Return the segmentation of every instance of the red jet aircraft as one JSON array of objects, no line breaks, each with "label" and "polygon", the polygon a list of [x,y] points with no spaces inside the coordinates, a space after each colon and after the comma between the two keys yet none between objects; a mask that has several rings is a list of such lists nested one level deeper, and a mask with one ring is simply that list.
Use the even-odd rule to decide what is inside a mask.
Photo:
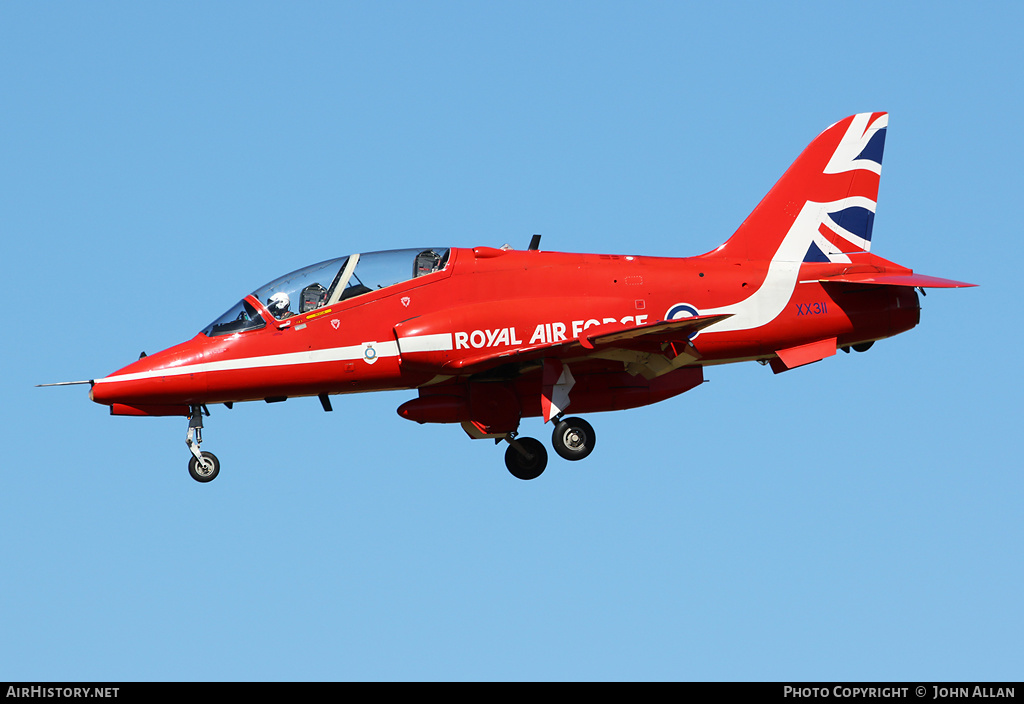
[{"label": "red jet aircraft", "polygon": [[356,254],[315,264],[284,276],[250,293],[189,341],[146,357],[91,383],[91,400],[109,406],[113,415],[188,417],[189,472],[200,483],[216,478],[221,464],[212,453],[200,450],[202,420],[210,404],[317,396],[330,412],[330,395],[394,389],[416,390],[418,396],[398,407],[399,416],[420,423],[460,423],[470,437],[508,441],[504,463],[520,480],[538,477],[547,465],[547,451],[539,440],[518,435],[522,418],[537,417],[553,423],[552,447],[565,460],[581,460],[594,450],[595,431],[584,419],[564,415],[626,409],[659,402],[702,384],[705,365],[757,360],[777,373],[831,357],[838,349],[864,351],[876,341],[911,329],[920,321],[917,289],[973,285],[922,275],[869,253],[888,114],[862,112],[830,126],[811,143],[732,236],[714,251],[691,258],[541,252],[537,235],[528,249],[431,247]]}]

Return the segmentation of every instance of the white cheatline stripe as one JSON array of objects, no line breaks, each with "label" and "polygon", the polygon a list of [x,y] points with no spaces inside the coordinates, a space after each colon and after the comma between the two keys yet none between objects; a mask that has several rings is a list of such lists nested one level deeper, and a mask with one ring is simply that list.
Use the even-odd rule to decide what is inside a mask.
[{"label": "white cheatline stripe", "polygon": [[447,351],[453,349],[453,338],[451,333],[441,333],[404,337],[399,338],[398,342],[401,353],[414,353],[438,351]]},{"label": "white cheatline stripe", "polygon": [[789,300],[795,287],[801,262],[820,220],[820,210],[821,204],[807,201],[782,241],[769,264],[765,279],[760,288],[748,297],[736,303],[700,311],[702,315],[713,315],[729,313],[732,317],[710,326],[704,331],[710,333],[752,329],[766,324],[772,320],[782,311]]},{"label": "white cheatline stripe", "polygon": [[[367,345],[371,344],[375,352],[375,359],[399,356],[398,344],[393,340],[317,350],[187,364],[142,372],[114,375],[95,380],[97,384],[112,383],[209,372],[280,367],[316,363],[361,360],[365,359]],[[403,347],[408,346],[408,351],[452,350],[451,334],[403,337]]]}]

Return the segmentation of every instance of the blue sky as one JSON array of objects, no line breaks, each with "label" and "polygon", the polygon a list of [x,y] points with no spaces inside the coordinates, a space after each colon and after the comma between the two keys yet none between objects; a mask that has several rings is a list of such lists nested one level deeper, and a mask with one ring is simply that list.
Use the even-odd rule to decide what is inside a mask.
[{"label": "blue sky", "polygon": [[[0,258],[10,311],[3,335],[3,486],[0,496],[0,680],[1021,680],[1024,630],[1020,452],[1019,257],[1021,8],[1011,3],[801,3],[413,2],[23,3],[0,3]],[[536,482],[513,480],[492,442],[470,441],[457,426],[418,426],[394,413],[410,392],[336,397],[330,415],[312,398],[211,408],[204,443],[224,464],[217,481],[200,486],[187,475],[184,419],[110,418],[82,388],[36,389],[34,383],[102,377],[138,357],[191,337],[246,293],[293,268],[353,252],[428,245],[525,247],[535,232],[549,250],[683,256],[708,251],[726,239],[815,134],[850,113],[891,112],[873,251],[922,273],[979,283],[980,288],[929,293],[919,327],[905,335],[778,376],[756,364],[715,367],[699,389],[649,408],[588,417],[600,437],[594,455],[573,466],[555,458]],[[534,418],[522,430],[547,442],[549,431]]]}]

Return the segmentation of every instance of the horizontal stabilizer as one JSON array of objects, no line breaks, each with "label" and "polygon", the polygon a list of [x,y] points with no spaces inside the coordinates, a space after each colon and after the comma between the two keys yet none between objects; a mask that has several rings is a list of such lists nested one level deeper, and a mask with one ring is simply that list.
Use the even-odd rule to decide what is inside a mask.
[{"label": "horizontal stabilizer", "polygon": [[823,277],[817,280],[823,283],[847,283],[917,287],[928,288],[951,288],[972,287],[977,285],[943,278],[910,273],[863,272]]}]

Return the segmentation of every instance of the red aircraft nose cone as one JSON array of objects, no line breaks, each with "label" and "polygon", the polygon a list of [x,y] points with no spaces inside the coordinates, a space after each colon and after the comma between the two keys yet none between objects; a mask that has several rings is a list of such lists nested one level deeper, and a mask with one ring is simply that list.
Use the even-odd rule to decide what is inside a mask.
[{"label": "red aircraft nose cone", "polygon": [[93,401],[104,405],[125,404],[136,406],[141,405],[186,404],[193,405],[203,403],[207,388],[206,375],[203,363],[202,341],[197,338],[193,340],[143,358],[104,378],[95,380],[90,396]]}]

